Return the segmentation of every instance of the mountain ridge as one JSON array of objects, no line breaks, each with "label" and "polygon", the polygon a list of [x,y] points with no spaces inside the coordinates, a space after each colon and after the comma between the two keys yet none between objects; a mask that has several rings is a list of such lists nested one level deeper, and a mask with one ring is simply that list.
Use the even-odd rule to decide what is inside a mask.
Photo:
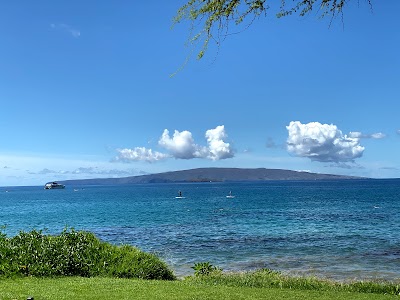
[{"label": "mountain ridge", "polygon": [[367,178],[342,175],[326,174],[280,169],[254,168],[217,168],[211,167],[209,168],[199,168],[151,174],[116,178],[104,178],[82,179],[58,181],[63,184],[96,185],[140,184],[147,183],[201,182],[223,182],[246,181],[260,181],[283,180],[337,180],[360,179],[365,179]]}]

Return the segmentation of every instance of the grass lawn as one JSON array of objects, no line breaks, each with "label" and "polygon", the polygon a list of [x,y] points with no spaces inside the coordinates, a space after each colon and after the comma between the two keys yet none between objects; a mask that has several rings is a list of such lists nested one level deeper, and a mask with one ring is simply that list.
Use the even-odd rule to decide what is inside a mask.
[{"label": "grass lawn", "polygon": [[29,296],[33,296],[35,300],[78,299],[91,299],[95,300],[104,299],[185,299],[218,299],[291,299],[295,300],[302,299],[313,300],[336,299],[341,300],[345,299],[354,300],[363,299],[367,300],[382,299],[399,299],[399,296],[394,296],[377,294],[308,290],[297,290],[270,288],[232,287],[221,285],[209,285],[186,281],[151,281],[134,279],[96,278],[69,277],[51,278],[44,278],[27,277],[11,279],[0,278],[0,300],[25,300]]}]

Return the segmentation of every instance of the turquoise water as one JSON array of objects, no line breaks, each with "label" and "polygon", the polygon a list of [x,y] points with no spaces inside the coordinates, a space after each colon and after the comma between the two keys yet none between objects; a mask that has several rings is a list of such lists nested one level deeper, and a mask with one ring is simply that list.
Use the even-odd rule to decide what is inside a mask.
[{"label": "turquoise water", "polygon": [[[227,270],[250,270],[260,268],[269,268],[295,274],[314,275],[337,280],[356,279],[377,279],[398,280],[400,276],[400,180],[362,180],[358,181],[330,181],[242,183],[150,184],[126,186],[68,186],[63,190],[45,190],[41,187],[26,187],[0,188],[0,225],[7,225],[5,232],[10,236],[16,234],[19,230],[44,229],[49,233],[59,233],[67,226],[94,232],[100,239],[117,244],[125,243],[134,245],[143,250],[156,253],[168,263],[178,276],[194,273],[190,267],[196,262],[208,261]],[[175,199],[179,189],[183,192],[184,199]],[[226,198],[230,190],[235,198]]]}]

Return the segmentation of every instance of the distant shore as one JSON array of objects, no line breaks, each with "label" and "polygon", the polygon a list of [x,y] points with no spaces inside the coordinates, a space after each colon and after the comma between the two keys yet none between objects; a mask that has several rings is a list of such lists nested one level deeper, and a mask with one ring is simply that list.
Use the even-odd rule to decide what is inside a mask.
[{"label": "distant shore", "polygon": [[200,182],[242,182],[246,181],[251,182],[264,181],[283,180],[287,181],[294,180],[338,180],[361,179],[368,179],[368,178],[340,175],[314,173],[303,171],[298,171],[278,169],[254,168],[255,169],[237,168],[199,168],[193,169],[152,174],[119,178],[99,178],[91,179],[69,180],[64,180],[59,182],[68,185],[109,185],[147,183],[169,183]]}]

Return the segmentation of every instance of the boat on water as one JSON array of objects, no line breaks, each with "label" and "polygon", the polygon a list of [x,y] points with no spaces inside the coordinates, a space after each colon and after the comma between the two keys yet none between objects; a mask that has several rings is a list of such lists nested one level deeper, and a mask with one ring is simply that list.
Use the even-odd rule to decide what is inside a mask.
[{"label": "boat on water", "polygon": [[44,189],[64,189],[65,187],[65,185],[57,183],[58,182],[48,182],[50,183],[46,183]]},{"label": "boat on water", "polygon": [[181,199],[185,198],[182,194],[182,193],[180,190],[178,193],[178,196],[174,197],[177,199]]},{"label": "boat on water", "polygon": [[227,194],[226,198],[233,198],[236,196],[232,195],[232,194],[231,190],[228,195]]}]

